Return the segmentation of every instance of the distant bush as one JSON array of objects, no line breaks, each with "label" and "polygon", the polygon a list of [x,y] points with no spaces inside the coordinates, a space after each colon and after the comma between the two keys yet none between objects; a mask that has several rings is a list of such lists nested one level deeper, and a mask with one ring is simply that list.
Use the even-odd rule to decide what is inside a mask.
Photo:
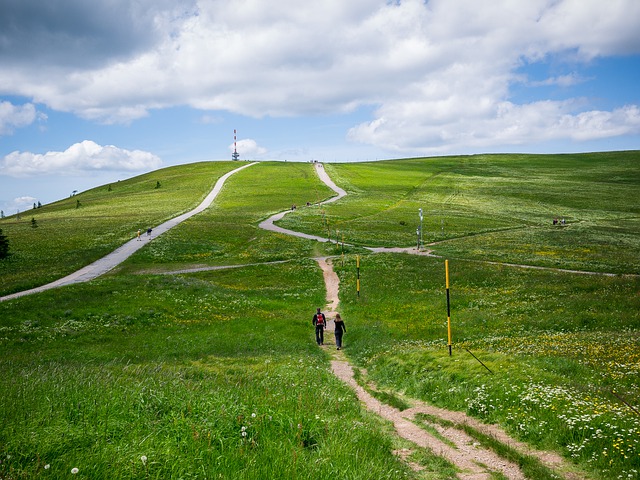
[{"label": "distant bush", "polygon": [[7,237],[2,233],[2,229],[0,229],[0,259],[3,259],[9,256],[9,243]]}]

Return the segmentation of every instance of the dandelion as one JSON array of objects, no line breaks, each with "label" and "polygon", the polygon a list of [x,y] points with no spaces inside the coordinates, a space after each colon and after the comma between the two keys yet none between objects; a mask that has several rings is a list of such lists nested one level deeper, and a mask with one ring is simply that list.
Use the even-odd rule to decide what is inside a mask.
[{"label": "dandelion", "polygon": [[74,475],[78,473],[79,471],[79,469],[75,467],[71,469],[71,474],[75,474]]},{"label": "dandelion", "polygon": [[50,468],[50,464],[46,464],[44,467],[45,470],[48,470]]},{"label": "dandelion", "polygon": [[140,458],[140,459],[145,466],[147,461],[147,456],[143,455]]},{"label": "dandelion", "polygon": [[256,418],[257,414],[256,416],[256,413],[252,413],[251,416],[252,418]]}]

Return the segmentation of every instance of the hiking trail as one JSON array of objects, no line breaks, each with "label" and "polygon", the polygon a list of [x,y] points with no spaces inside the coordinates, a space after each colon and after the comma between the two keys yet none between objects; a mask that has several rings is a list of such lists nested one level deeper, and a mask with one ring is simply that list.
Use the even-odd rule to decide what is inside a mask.
[{"label": "hiking trail", "polygon": [[[315,259],[322,270],[326,288],[326,307],[324,311],[327,317],[327,331],[323,347],[331,357],[331,368],[334,374],[353,389],[364,406],[370,411],[391,422],[399,436],[444,458],[459,469],[458,478],[462,480],[490,480],[497,471],[509,479],[517,480],[526,478],[518,466],[481,446],[460,428],[444,427],[436,423],[429,423],[446,442],[416,425],[416,415],[422,413],[458,425],[467,425],[485,435],[490,436],[525,455],[534,456],[547,467],[557,472],[562,472],[561,477],[567,480],[578,480],[587,478],[583,473],[579,473],[559,455],[552,452],[538,451],[508,436],[502,429],[495,425],[484,424],[462,412],[450,411],[413,400],[411,408],[401,411],[378,400],[356,382],[353,368],[342,351],[337,351],[331,333],[335,329],[334,320],[339,304],[339,278],[333,269],[332,258],[323,257]],[[412,451],[405,450],[396,452],[404,460]],[[408,463],[415,471],[423,469],[420,465]],[[348,344],[348,334],[344,334],[343,343]]]}]

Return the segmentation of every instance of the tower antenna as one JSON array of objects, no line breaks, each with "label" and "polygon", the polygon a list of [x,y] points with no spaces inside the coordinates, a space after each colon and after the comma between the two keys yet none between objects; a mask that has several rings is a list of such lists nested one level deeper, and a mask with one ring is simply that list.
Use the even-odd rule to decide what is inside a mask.
[{"label": "tower antenna", "polygon": [[232,155],[232,160],[236,161],[239,160],[239,155],[237,151],[236,144],[236,129],[234,129],[234,151]]}]

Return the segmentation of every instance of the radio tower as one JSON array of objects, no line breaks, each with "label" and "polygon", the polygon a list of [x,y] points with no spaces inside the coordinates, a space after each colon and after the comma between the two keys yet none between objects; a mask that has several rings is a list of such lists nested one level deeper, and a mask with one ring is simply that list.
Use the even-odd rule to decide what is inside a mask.
[{"label": "radio tower", "polygon": [[237,151],[236,144],[236,129],[234,129],[234,151],[232,155],[232,160],[236,161],[239,160],[239,155]]}]

